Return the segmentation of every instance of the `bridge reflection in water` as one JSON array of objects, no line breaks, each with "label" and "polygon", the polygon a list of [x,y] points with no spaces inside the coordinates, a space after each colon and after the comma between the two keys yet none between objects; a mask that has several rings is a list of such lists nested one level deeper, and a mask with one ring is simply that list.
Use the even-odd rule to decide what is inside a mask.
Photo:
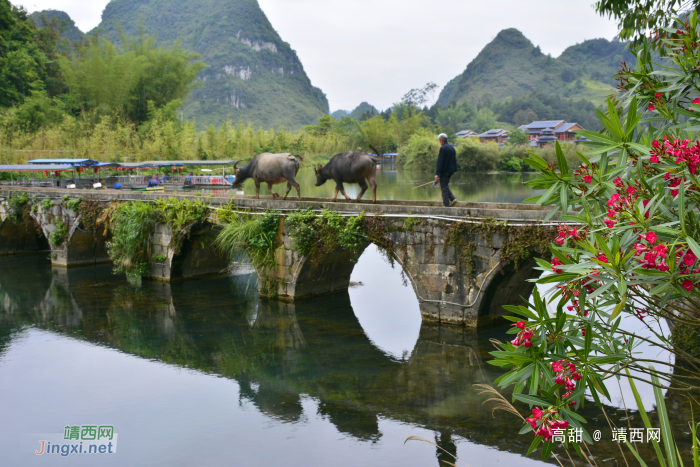
[{"label": "bridge reflection in water", "polygon": [[[528,461],[517,456],[525,452],[531,436],[517,436],[518,419],[507,413],[494,414],[472,386],[477,383],[491,384],[500,374],[500,370],[488,364],[491,337],[503,338],[504,329],[482,331],[422,322],[415,346],[399,358],[379,349],[370,340],[355,315],[347,293],[295,303],[261,300],[248,276],[167,284],[146,282],[141,288],[131,287],[106,266],[78,269],[50,269],[42,257],[0,258],[0,376],[8,351],[31,329],[46,330],[86,342],[85,353],[96,345],[155,362],[147,365],[163,364],[234,380],[238,386],[238,404],[255,409],[274,423],[297,424],[317,415],[331,422],[342,435],[358,442],[381,443],[384,436],[381,426],[384,420],[411,425],[408,434],[435,433],[434,440],[453,453],[463,441],[498,449],[484,465],[515,458],[519,466]],[[66,404],[59,412],[68,418],[57,423],[83,423],[70,413],[90,418],[90,407],[84,407],[85,399],[78,396],[71,400],[55,401],[55,406]],[[605,437],[592,450],[599,460],[621,461],[618,446]],[[206,427],[206,414],[189,417],[184,415],[176,421],[178,431]],[[135,410],[133,401],[123,401],[113,410],[126,411],[131,419],[144,424],[151,423]],[[12,401],[19,406],[33,404],[33,398],[51,397],[51,393],[27,388],[27,400]],[[608,407],[608,415],[619,426],[625,426],[624,411]],[[596,429],[610,433],[605,420],[597,419],[588,425],[590,433]],[[308,464],[314,457],[300,454],[299,463]],[[669,400],[669,404],[682,409],[683,400]],[[316,414],[309,414],[309,400],[315,401]],[[644,444],[641,448],[648,460],[653,454]],[[141,385],[145,398],[150,387],[146,381]],[[400,440],[392,440],[392,449],[400,450]],[[0,378],[0,388],[13,384]],[[345,464],[325,457],[324,463]],[[47,411],[46,417],[56,418],[56,414]],[[469,452],[457,452],[469,460]],[[433,450],[425,444],[420,450]],[[232,418],[231,424],[242,423]]]}]

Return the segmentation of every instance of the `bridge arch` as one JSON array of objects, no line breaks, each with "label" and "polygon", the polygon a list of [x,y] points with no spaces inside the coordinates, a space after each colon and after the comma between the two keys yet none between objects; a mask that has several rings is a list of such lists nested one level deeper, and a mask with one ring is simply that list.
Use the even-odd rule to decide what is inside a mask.
[{"label": "bridge arch", "polygon": [[524,304],[523,299],[528,300],[536,284],[528,280],[538,278],[542,272],[534,269],[537,265],[536,261],[532,258],[524,264],[520,264],[516,270],[513,262],[509,262],[494,272],[488,282],[482,289],[483,299],[479,302],[478,315],[478,325],[494,324],[502,316],[508,312],[502,306]]},{"label": "bridge arch", "polygon": [[193,226],[187,235],[181,239],[177,238],[180,232],[173,232],[172,224],[157,224],[151,239],[152,258],[149,264],[150,278],[157,280],[166,281],[218,274],[226,270],[229,265],[228,257],[212,244],[223,227],[205,221],[205,223]]},{"label": "bridge arch", "polygon": [[[529,297],[534,285],[526,280],[539,276],[539,272],[532,268],[537,264],[532,260],[527,261],[516,269],[511,261],[503,261],[500,254],[504,246],[525,231],[514,225],[504,229],[454,229],[454,224],[428,218],[410,222],[406,219],[385,218],[385,235],[393,246],[396,261],[410,282],[420,304],[421,315],[425,319],[474,327],[491,324],[505,312],[501,306],[505,304],[520,304],[521,297]],[[355,263],[369,243],[356,252],[344,250],[340,247],[330,252],[316,251],[312,257],[301,255],[295,249],[287,233],[282,228],[282,245],[276,252],[277,268],[276,273],[278,297],[291,300],[347,290]]]}]

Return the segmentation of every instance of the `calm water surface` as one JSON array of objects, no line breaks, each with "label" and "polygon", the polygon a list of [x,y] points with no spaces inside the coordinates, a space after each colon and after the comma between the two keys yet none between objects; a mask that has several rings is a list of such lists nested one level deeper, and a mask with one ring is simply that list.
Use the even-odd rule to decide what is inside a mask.
[{"label": "calm water surface", "polygon": [[[522,184],[535,174],[505,173],[473,173],[457,172],[451,179],[450,187],[458,200],[476,202],[519,202],[533,195],[532,190]],[[386,200],[441,200],[440,188],[430,185],[420,188],[413,188],[434,179],[434,174],[423,172],[413,172],[397,170],[391,165],[386,164],[377,171],[377,199]],[[314,172],[309,168],[303,168],[297,176],[303,197],[332,197],[335,189],[335,183],[330,180],[320,187],[314,186],[316,181]],[[361,192],[358,185],[345,184],[346,193],[354,199]],[[244,191],[246,195],[255,195],[255,188],[253,180],[244,182]],[[286,190],[286,184],[275,186],[274,191],[283,195]],[[267,187],[264,183],[261,187],[261,195],[267,195]],[[362,198],[371,200],[371,188]],[[296,196],[296,190],[292,189],[289,195]],[[339,194],[339,200],[344,198]]]},{"label": "calm water surface", "polygon": [[[469,466],[534,465],[542,462],[523,457],[531,437],[516,435],[520,421],[512,415],[492,412],[472,385],[492,382],[501,372],[487,363],[491,337],[503,338],[504,328],[476,332],[422,322],[413,290],[403,285],[400,274],[385,262],[374,247],[369,247],[356,265],[349,293],[289,304],[259,299],[249,276],[160,284],[145,281],[141,288],[130,285],[107,266],[67,270],[53,269],[43,256],[0,257],[0,466],[64,465],[155,466],[302,466],[317,465],[436,466],[443,457],[430,444],[404,441],[411,434],[427,438],[461,457]],[[63,433],[64,425],[112,424],[119,436],[116,455],[69,455],[65,461],[35,455],[42,433]],[[620,452],[610,442],[595,445],[597,458],[615,460]],[[608,415],[618,422],[625,412],[610,406]],[[588,428],[606,430],[605,420],[593,420]]]},{"label": "calm water surface", "polygon": [[[436,466],[449,458],[428,443],[404,442],[409,435],[421,436],[458,455],[468,466],[524,466],[544,463],[524,456],[532,436],[516,434],[521,421],[511,414],[493,413],[473,384],[492,384],[501,370],[488,364],[491,338],[504,339],[505,328],[471,331],[422,321],[414,291],[403,285],[400,272],[390,267],[371,245],[359,260],[352,274],[353,287],[346,293],[288,304],[258,299],[253,277],[239,276],[164,284],[145,282],[141,288],[129,285],[122,275],[113,275],[109,266],[75,269],[53,269],[44,256],[0,257],[0,467],[58,464],[76,466],[315,466]],[[118,453],[99,455],[34,455],[44,434],[62,434],[66,425],[113,425],[118,436]],[[532,194],[523,184],[528,174],[457,174],[450,185],[460,201],[520,202]],[[377,175],[379,199],[439,200],[439,187],[411,188],[432,179],[432,174],[397,172],[386,166]],[[600,429],[605,437],[592,449],[600,465],[624,465],[604,418],[590,421],[589,432]],[[299,175],[304,197],[331,197],[334,187],[332,181],[317,189],[312,170],[302,170]],[[668,399],[669,409],[679,428],[688,424],[682,400]],[[608,409],[608,417],[623,427],[622,390]],[[360,189],[349,184],[345,190],[353,197]],[[253,182],[246,182],[245,192],[254,194]],[[651,451],[642,446],[644,457],[651,460]],[[594,417],[600,412],[588,407],[588,414]]]}]

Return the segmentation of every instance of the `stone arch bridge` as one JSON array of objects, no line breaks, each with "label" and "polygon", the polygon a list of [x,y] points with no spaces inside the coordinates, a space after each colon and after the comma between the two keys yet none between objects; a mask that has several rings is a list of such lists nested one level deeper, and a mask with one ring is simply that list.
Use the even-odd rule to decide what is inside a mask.
[{"label": "stone arch bridge", "polygon": [[[427,319],[473,327],[492,323],[504,312],[501,305],[520,303],[520,297],[528,297],[534,286],[526,280],[538,276],[532,257],[543,253],[543,247],[556,231],[553,225],[540,222],[548,212],[535,205],[500,203],[460,203],[455,208],[444,208],[437,202],[403,201],[381,201],[374,204],[340,202],[333,203],[326,199],[305,198],[300,201],[283,201],[270,198],[255,199],[249,196],[212,195],[204,198],[212,209],[231,203],[238,208],[253,212],[273,209],[285,212],[301,209],[340,211],[345,216],[361,215],[382,217],[387,239],[394,245],[396,262],[418,297],[422,316]],[[106,246],[109,238],[100,227],[90,231],[80,227],[80,215],[69,208],[66,195],[72,198],[92,199],[105,204],[116,201],[151,201],[172,196],[198,201],[202,196],[108,190],[79,192],[48,188],[1,187],[0,192],[0,255],[31,253],[50,250],[52,264],[61,268],[109,261]],[[283,300],[295,300],[347,290],[354,265],[362,251],[351,252],[343,249],[306,257],[296,250],[284,224],[280,222],[278,247],[275,253],[276,267],[274,271],[276,288],[270,293]],[[192,230],[188,238],[176,253],[172,247],[172,225],[157,225],[151,240],[151,253],[161,260],[149,263],[150,278],[162,281],[178,280],[224,272],[230,265],[212,244],[221,227],[208,221]],[[12,210],[11,198],[23,193],[33,200],[31,209],[19,214]],[[58,229],[65,240],[58,246],[52,246],[49,241]],[[526,253],[519,263],[513,260],[513,251]]]}]

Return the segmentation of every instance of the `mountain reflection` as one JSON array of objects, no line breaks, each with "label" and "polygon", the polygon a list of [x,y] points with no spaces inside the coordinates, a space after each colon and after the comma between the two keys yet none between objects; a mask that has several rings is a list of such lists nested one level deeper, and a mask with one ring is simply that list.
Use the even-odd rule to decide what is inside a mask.
[{"label": "mountain reflection", "polygon": [[[4,260],[0,272],[0,355],[17,332],[28,326],[46,329],[126,353],[235,380],[239,385],[241,403],[247,402],[272,419],[285,423],[298,423],[304,419],[303,394],[318,400],[318,414],[328,419],[341,433],[362,441],[374,442],[381,439],[380,418],[388,418],[417,425],[435,432],[435,442],[450,453],[456,451],[455,436],[511,452],[525,453],[531,437],[516,435],[520,421],[511,414],[494,413],[472,386],[477,383],[492,384],[502,371],[488,364],[491,336],[502,337],[504,330],[481,332],[423,322],[416,346],[405,361],[393,360],[371,343],[354,314],[347,293],[295,303],[261,300],[247,277],[227,278],[166,284],[147,282],[140,288],[127,285],[120,276],[112,275],[109,267],[52,270],[44,258],[27,256],[21,260]],[[618,446],[604,440],[594,445],[598,456],[618,458]],[[608,407],[608,416],[621,427],[625,411]],[[589,422],[588,430],[607,430],[605,419]],[[440,449],[438,459],[452,461]],[[32,270],[32,281],[26,281],[26,270]],[[683,400],[672,401],[682,412]]]}]

